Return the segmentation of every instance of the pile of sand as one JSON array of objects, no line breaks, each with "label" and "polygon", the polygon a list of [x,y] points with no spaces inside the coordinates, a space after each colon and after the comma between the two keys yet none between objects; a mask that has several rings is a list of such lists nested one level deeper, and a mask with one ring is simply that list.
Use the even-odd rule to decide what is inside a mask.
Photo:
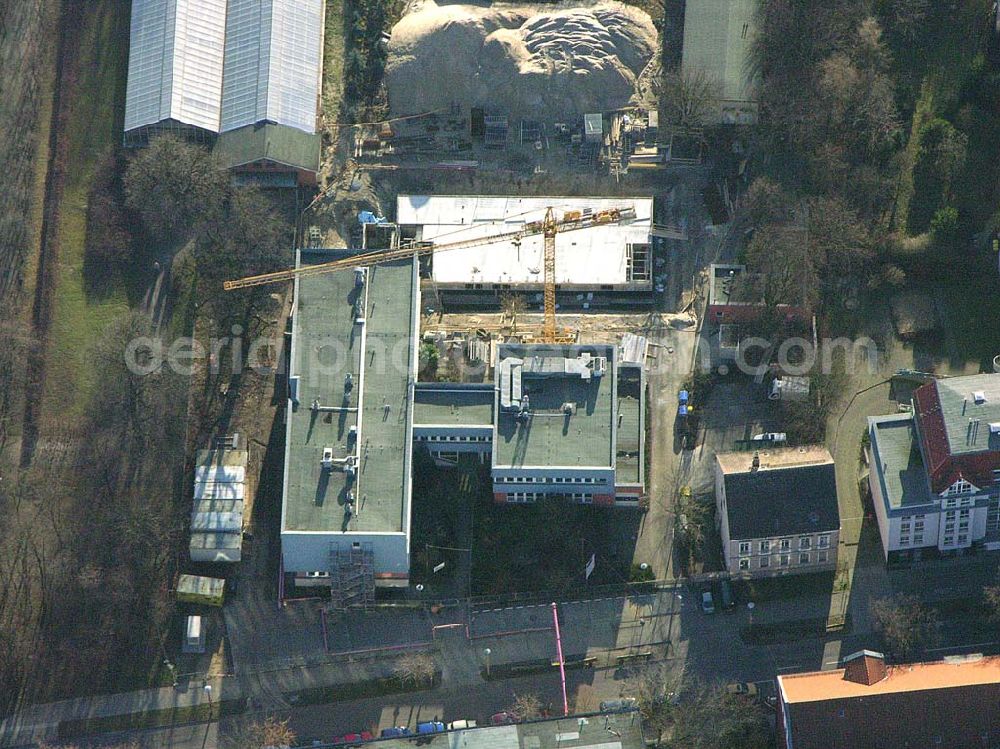
[{"label": "pile of sand", "polygon": [[655,52],[658,34],[648,14],[617,2],[603,2],[591,7],[546,10],[512,7],[495,8],[463,5],[437,5],[431,0],[402,18],[392,31],[386,77],[390,107],[395,115],[432,111],[455,102],[465,107],[480,106],[518,116],[550,119],[610,110],[626,105],[634,92],[637,77]]}]

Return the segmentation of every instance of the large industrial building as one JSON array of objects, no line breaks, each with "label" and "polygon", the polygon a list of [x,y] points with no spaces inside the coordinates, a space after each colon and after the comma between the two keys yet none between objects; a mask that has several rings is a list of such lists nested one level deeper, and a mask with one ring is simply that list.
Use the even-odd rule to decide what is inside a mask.
[{"label": "large industrial building", "polygon": [[[637,507],[644,490],[644,428],[645,382],[641,363],[622,361],[618,345],[491,344],[488,381],[476,383],[417,382],[420,294],[417,261],[409,259],[363,268],[297,278],[292,333],[281,533],[283,570],[299,585],[331,585],[334,606],[346,608],[371,602],[375,588],[408,585],[413,448],[426,449],[439,465],[457,465],[461,453],[475,453],[492,466],[494,502],[524,503],[555,495],[580,504]],[[335,258],[339,253],[302,250],[300,265]]]},{"label": "large industrial building", "polygon": [[316,130],[321,84],[324,8],[321,0],[133,0],[124,132],[125,145],[141,146],[155,133],[173,132],[191,140],[217,144],[222,161],[245,179],[253,178],[271,187],[314,183],[320,156],[320,140]]},{"label": "large industrial building", "polygon": [[489,238],[514,233],[529,223],[542,221],[550,207],[557,217],[575,213],[583,217],[618,208],[630,216],[620,221],[560,231],[555,238],[556,255],[555,278],[560,306],[587,309],[612,296],[639,292],[648,298],[653,286],[653,266],[650,237],[653,226],[653,199],[649,197],[561,197],[401,195],[397,199],[397,221],[402,241],[436,245],[483,240],[471,246],[433,251],[428,275],[433,293],[454,304],[495,305],[498,294],[515,288],[527,292],[533,305],[542,303],[544,239],[541,233],[493,241]]}]

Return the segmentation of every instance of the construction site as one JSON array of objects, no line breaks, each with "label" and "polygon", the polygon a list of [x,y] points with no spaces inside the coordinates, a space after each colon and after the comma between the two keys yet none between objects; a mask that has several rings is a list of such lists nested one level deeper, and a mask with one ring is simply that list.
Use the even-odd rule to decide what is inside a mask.
[{"label": "construction site", "polygon": [[[349,127],[351,156],[307,210],[296,268],[229,282],[230,289],[294,280],[281,532],[283,586],[331,589],[331,611],[371,606],[376,589],[411,588],[414,455],[420,451],[444,469],[475,459],[488,470],[493,504],[524,504],[555,496],[576,504],[638,509],[647,505],[647,362],[669,362],[674,348],[657,343],[666,329],[694,331],[701,270],[725,241],[706,210],[706,190],[716,190],[703,161],[706,144],[701,128],[662,127],[653,78],[660,75],[661,40],[647,13],[618,2],[508,6],[414,2],[385,40],[388,111],[384,120]],[[471,73],[455,77],[455,55],[469,57]]]}]

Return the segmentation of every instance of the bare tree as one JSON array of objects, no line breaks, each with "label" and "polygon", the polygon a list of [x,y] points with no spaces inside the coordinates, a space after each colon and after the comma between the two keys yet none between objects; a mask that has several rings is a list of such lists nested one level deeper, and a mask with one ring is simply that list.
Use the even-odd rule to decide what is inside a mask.
[{"label": "bare tree", "polygon": [[717,685],[688,684],[685,688],[685,699],[677,704],[672,711],[673,725],[670,745],[687,749],[764,749],[773,745],[773,738],[767,717],[761,705],[746,696],[729,693],[724,687]]},{"label": "bare tree", "polygon": [[888,18],[890,28],[896,31],[903,39],[913,42],[924,28],[931,0],[884,0],[884,15]]},{"label": "bare tree", "polygon": [[995,622],[1000,622],[1000,581],[997,584],[984,586],[983,589],[984,602],[991,620]]},{"label": "bare tree", "polygon": [[661,741],[664,733],[668,731],[673,724],[679,684],[663,663],[651,663],[645,665],[632,675],[627,682],[626,691],[635,698],[646,729],[655,732],[657,745]]},{"label": "bare tree", "polygon": [[508,708],[508,712],[519,722],[539,718],[542,714],[542,704],[539,698],[534,693],[524,693],[515,696],[514,703]]},{"label": "bare tree", "polygon": [[281,720],[271,715],[261,720],[237,722],[227,733],[221,743],[225,749],[263,749],[267,747],[288,747],[295,746],[297,742],[297,735],[294,730],[290,728],[288,719]]},{"label": "bare tree", "polygon": [[760,300],[767,307],[773,310],[779,305],[812,306],[817,297],[818,279],[815,265],[809,253],[806,232],[797,227],[785,225],[769,225],[757,231],[747,249],[748,266],[757,277],[746,276],[746,284],[755,283]]},{"label": "bare tree", "polygon": [[664,72],[658,93],[665,123],[682,127],[699,127],[706,124],[721,95],[721,88],[718,82],[704,70],[685,71],[669,70]]},{"label": "bare tree", "polygon": [[186,142],[172,135],[162,135],[152,139],[147,147],[135,153],[126,170],[124,181],[126,204],[138,213],[148,233],[157,239],[182,237],[193,227],[201,214],[220,202],[226,195],[229,184],[228,174],[207,149]]},{"label": "bare tree", "polygon": [[394,675],[399,679],[402,684],[411,684],[415,686],[426,686],[432,684],[436,676],[436,665],[432,656],[426,653],[409,653],[399,658],[393,670]]},{"label": "bare tree", "polygon": [[915,596],[900,594],[872,600],[871,609],[875,628],[882,640],[887,653],[897,660],[906,659],[932,644],[936,639],[938,621],[934,611],[924,606]]}]

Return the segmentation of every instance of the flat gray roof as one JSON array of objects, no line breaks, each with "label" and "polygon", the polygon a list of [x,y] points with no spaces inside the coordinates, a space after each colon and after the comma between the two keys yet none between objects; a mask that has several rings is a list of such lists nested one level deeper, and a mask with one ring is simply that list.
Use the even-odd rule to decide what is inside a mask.
[{"label": "flat gray roof", "polygon": [[[298,406],[289,411],[283,531],[311,531],[402,532],[406,525],[409,467],[408,389],[413,361],[412,340],[416,281],[413,261],[405,260],[369,268],[369,280],[363,289],[356,288],[354,272],[342,271],[298,279],[293,330],[292,376],[298,376]],[[327,471],[320,466],[324,448],[332,448],[335,461],[357,453],[359,460],[356,482],[349,482],[347,473],[337,467]],[[345,508],[349,490],[354,493],[356,511],[348,524]],[[319,262],[330,257],[312,254],[302,262]],[[355,324],[356,311],[364,313],[365,325]],[[358,427],[357,444],[350,439],[351,427]],[[322,408],[336,408],[330,411],[312,409],[314,399]],[[351,374],[352,386],[347,389],[347,374]]]},{"label": "flat gray roof", "polygon": [[[989,373],[959,377],[937,379],[935,383],[945,424],[950,453],[956,455],[973,453],[989,450],[1000,450],[1000,437],[990,432],[989,424],[1000,423],[1000,374]],[[974,419],[979,421],[979,428],[971,431],[968,423]]]},{"label": "flat gray roof", "polygon": [[[530,399],[530,418],[518,419],[515,411],[498,411],[494,442],[494,466],[582,467],[609,468],[614,466],[615,452],[616,345],[587,345],[532,347],[517,345],[502,345],[499,350],[498,362],[507,357],[552,357],[575,358],[583,353],[607,357],[607,368],[603,376],[584,379],[577,375],[538,377],[523,373],[523,391]],[[562,407],[566,403],[576,404],[576,412],[571,415],[564,413]]]},{"label": "flat gray roof", "polygon": [[641,417],[642,401],[642,393],[623,395],[623,379],[620,369],[619,383],[617,438],[616,443],[616,483],[640,483],[644,480],[642,474],[643,456],[643,421]]},{"label": "flat gray roof", "polygon": [[462,385],[449,387],[444,383],[420,383],[415,390],[414,425],[484,426],[491,427],[493,423],[494,389],[492,383],[484,387]]},{"label": "flat gray roof", "polygon": [[891,508],[928,504],[932,501],[928,487],[926,471],[917,440],[912,414],[899,414],[887,416],[869,418],[869,423],[873,426],[872,459],[879,465],[884,497]]}]

